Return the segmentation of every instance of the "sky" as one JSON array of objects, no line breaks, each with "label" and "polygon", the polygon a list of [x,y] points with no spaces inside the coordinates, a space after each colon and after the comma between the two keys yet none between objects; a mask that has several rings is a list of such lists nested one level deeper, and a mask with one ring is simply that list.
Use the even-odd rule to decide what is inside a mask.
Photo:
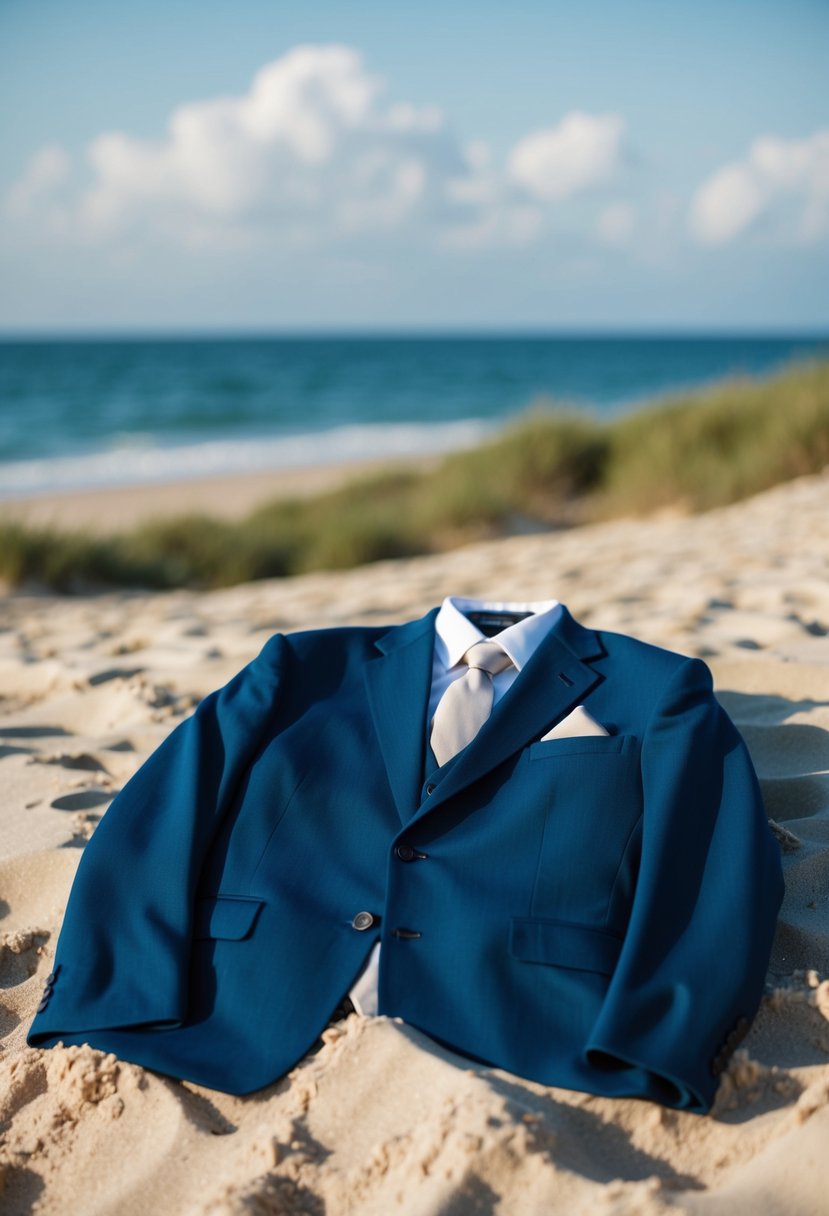
[{"label": "sky", "polygon": [[418,4],[186,0],[148,0],[130,6],[84,0],[0,0],[0,334],[386,331],[825,332],[829,329],[829,2],[825,0],[512,0],[419,0]]}]

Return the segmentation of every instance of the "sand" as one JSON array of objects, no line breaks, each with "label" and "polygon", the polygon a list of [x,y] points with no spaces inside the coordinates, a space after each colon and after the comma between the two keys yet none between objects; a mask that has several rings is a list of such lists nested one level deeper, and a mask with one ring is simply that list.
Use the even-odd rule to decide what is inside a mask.
[{"label": "sand", "polygon": [[[695,518],[675,513],[479,544],[440,556],[378,564],[364,570],[264,581],[210,593],[117,593],[82,599],[20,594],[0,599],[0,1206],[3,1212],[95,1216],[230,1216],[299,1213],[332,1216],[500,1216],[688,1213],[741,1215],[826,1213],[829,1174],[829,470]],[[409,620],[451,592],[496,598],[560,598],[585,625],[624,632],[708,661],[719,697],[747,740],[782,854],[787,887],[759,1014],[724,1075],[710,1116],[678,1112],[638,1099],[612,1099],[535,1084],[448,1053],[399,1020],[351,1017],[326,1032],[326,1044],[279,1081],[244,1099],[164,1077],[86,1046],[35,1050],[25,1045],[78,858],[113,795],[177,722],[256,654],[271,633],[303,626]]]},{"label": "sand", "polygon": [[[298,467],[189,478],[185,480],[59,491],[30,496],[0,497],[0,521],[16,521],[31,526],[52,526],[71,531],[82,529],[98,533],[117,532],[178,514],[204,513],[229,521],[240,520],[267,501],[290,498],[306,498],[391,467],[389,459],[377,458],[308,467]],[[426,471],[435,467],[442,458],[438,455],[417,455],[395,460],[392,467]]]}]

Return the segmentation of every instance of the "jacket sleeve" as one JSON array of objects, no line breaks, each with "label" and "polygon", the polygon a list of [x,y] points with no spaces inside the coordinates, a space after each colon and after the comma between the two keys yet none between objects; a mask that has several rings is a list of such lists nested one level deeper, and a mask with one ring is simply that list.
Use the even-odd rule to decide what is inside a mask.
[{"label": "jacket sleeve", "polygon": [[746,1032],[759,1007],[784,885],[780,851],[766,819],[759,783],[743,738],[714,696],[711,671],[701,659],[689,658],[674,670],[646,729],[641,755],[644,809],[641,821],[641,851],[628,928],[609,988],[584,1050],[594,1069],[628,1073],[631,1093],[704,1115],[710,1110],[728,1054]]},{"label": "jacket sleeve", "polygon": [[32,1046],[66,1031],[135,1026],[177,1026],[185,1019],[196,885],[211,842],[234,797],[240,780],[272,724],[285,638],[275,633],[252,661],[221,688],[204,697],[191,716],[174,728],[113,799],[82,854],[69,896],[55,952],[53,992],[42,1002],[26,1040]]}]

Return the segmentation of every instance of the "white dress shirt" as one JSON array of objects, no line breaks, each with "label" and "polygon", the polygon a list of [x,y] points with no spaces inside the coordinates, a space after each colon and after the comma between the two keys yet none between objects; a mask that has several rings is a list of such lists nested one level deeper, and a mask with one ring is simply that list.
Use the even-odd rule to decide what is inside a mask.
[{"label": "white dress shirt", "polygon": [[[440,698],[452,682],[466,673],[468,667],[460,661],[467,649],[487,636],[466,616],[465,612],[524,613],[531,614],[491,636],[491,640],[496,641],[510,657],[513,665],[493,676],[493,708],[516,678],[560,614],[560,601],[508,602],[471,599],[455,596],[445,598],[435,619],[435,638],[429,707],[430,724]],[[363,970],[349,993],[357,1012],[365,1016],[377,1015],[380,942],[376,942]]]}]

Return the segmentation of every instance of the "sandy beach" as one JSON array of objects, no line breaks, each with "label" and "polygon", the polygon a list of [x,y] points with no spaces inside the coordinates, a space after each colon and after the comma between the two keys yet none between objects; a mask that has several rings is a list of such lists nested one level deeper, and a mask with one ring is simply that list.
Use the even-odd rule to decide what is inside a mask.
[{"label": "sandy beach", "polygon": [[[437,556],[385,562],[347,572],[262,581],[213,592],[121,592],[84,598],[19,593],[0,598],[0,1209],[8,1216],[230,1216],[301,1213],[311,1216],[550,1216],[654,1216],[666,1213],[733,1216],[817,1216],[825,1212],[829,1170],[829,469],[703,515],[664,514],[478,544]],[[637,1099],[613,1099],[542,1086],[453,1055],[396,1019],[351,1017],[326,1031],[326,1043],[279,1082],[241,1098],[162,1076],[86,1046],[30,1049],[24,1041],[52,961],[67,895],[83,848],[115,793],[178,722],[250,660],[273,632],[314,626],[405,621],[452,593],[501,599],[559,598],[580,622],[704,658],[713,671],[716,694],[747,740],[782,856],[786,886],[760,1011],[723,1075],[712,1114],[702,1117]],[[73,495],[77,521],[102,516],[94,495]],[[170,492],[178,509],[189,493],[185,484]]]},{"label": "sandy beach", "polygon": [[[192,513],[203,513],[228,521],[241,519],[264,503],[276,499],[311,497],[355,479],[389,468],[389,459],[377,458],[306,467],[296,467],[139,484],[59,491],[37,495],[0,498],[0,521],[18,521],[30,526],[52,526],[65,530],[87,529],[97,533],[118,531],[138,526],[151,520]],[[440,455],[410,457],[394,462],[394,466],[426,471],[439,463]]]}]

